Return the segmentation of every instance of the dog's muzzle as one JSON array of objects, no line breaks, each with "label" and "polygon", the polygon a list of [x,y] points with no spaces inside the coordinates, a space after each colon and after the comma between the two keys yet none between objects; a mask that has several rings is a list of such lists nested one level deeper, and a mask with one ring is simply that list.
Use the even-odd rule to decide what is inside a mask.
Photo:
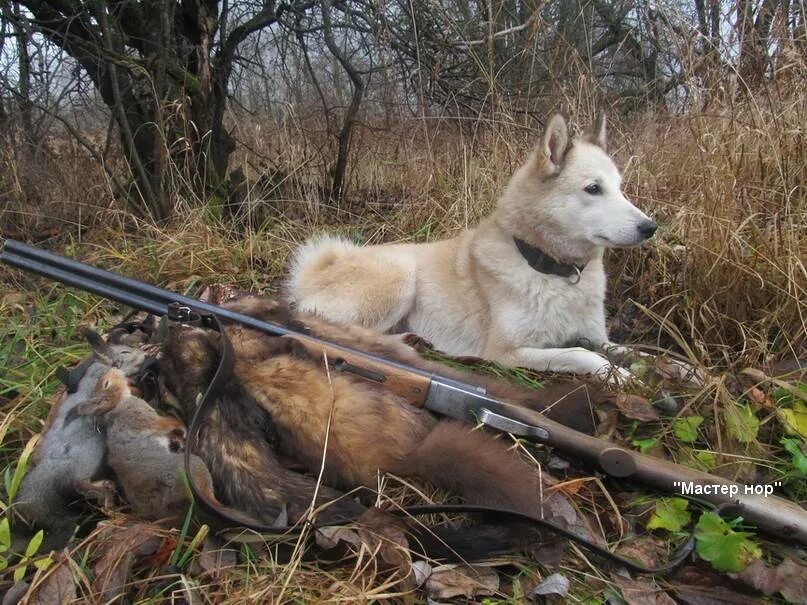
[{"label": "dog's muzzle", "polygon": [[642,237],[644,239],[648,239],[653,236],[656,231],[658,227],[657,223],[651,220],[647,220],[642,222],[637,225],[637,229]]}]

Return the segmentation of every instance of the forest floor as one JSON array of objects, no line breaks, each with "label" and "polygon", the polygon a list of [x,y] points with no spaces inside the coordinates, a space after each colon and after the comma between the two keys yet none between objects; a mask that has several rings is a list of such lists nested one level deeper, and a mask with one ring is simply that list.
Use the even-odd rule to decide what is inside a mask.
[{"label": "forest floor", "polygon": [[[83,531],[66,551],[49,555],[32,543],[25,557],[11,555],[9,533],[16,522],[8,512],[58,387],[56,368],[77,362],[90,351],[78,331],[88,325],[102,332],[121,320],[125,310],[100,299],[0,267],[0,439],[5,477],[0,497],[0,565],[8,565],[0,591],[32,584],[31,602],[60,603],[68,596],[105,603],[97,579],[113,574],[130,602],[449,602],[520,603],[525,601],[583,603],[807,603],[807,552],[804,545],[776,540],[735,517],[720,518],[709,506],[626,482],[607,481],[577,461],[517,442],[524,455],[548,463],[563,492],[612,548],[650,566],[663,562],[693,531],[697,549],[677,572],[652,576],[631,574],[572,545],[547,546],[468,569],[420,566],[404,570],[378,564],[370,545],[354,540],[355,554],[338,567],[295,556],[290,562],[279,560],[257,540],[227,544],[209,539],[196,525],[169,530],[141,523],[119,510],[88,510]],[[807,360],[807,278],[805,106],[802,98],[776,104],[776,112],[752,104],[698,116],[636,119],[613,129],[613,149],[625,172],[625,194],[662,225],[656,237],[640,249],[609,252],[608,314],[613,339],[674,353],[705,372],[707,379],[698,387],[671,383],[653,365],[633,365],[646,384],[629,386],[600,417],[604,437],[639,451],[751,485],[772,485],[776,496],[807,504],[807,378],[797,368]],[[61,214],[36,201],[10,221],[7,235],[25,238],[61,253],[185,293],[198,294],[205,285],[222,284],[273,296],[293,248],[314,231],[336,231],[359,242],[430,241],[456,233],[485,214],[536,136],[520,131],[431,138],[428,146],[414,137],[391,148],[389,141],[357,140],[352,194],[339,209],[311,201],[319,194],[307,179],[277,165],[295,165],[276,149],[295,147],[279,135],[270,141],[256,137],[247,148],[273,161],[255,162],[249,212],[224,220],[212,205],[182,211],[182,220],[158,227],[110,207],[103,199],[67,223],[46,219]],[[555,378],[487,366],[483,368],[534,389]],[[413,494],[390,477],[385,494],[393,500]],[[73,190],[72,197],[91,196],[104,189],[100,179],[97,186]],[[423,486],[418,492],[426,500],[445,498]],[[12,185],[25,188],[20,166]],[[59,186],[71,188],[67,171]]]}]

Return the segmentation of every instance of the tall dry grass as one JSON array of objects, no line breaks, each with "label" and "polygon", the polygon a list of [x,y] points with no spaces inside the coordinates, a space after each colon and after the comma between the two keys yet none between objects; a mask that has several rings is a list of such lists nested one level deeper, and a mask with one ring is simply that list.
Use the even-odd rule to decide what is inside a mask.
[{"label": "tall dry grass", "polygon": [[[32,238],[100,265],[190,292],[203,283],[225,280],[256,291],[273,292],[294,247],[316,230],[338,231],[361,242],[426,241],[457,234],[489,212],[509,177],[540,137],[540,128],[505,118],[463,122],[404,120],[389,131],[359,131],[354,146],[349,195],[338,207],[323,196],[328,167],[316,139],[291,112],[281,124],[260,123],[235,116],[232,123],[242,144],[232,160],[243,167],[250,183],[241,208],[223,209],[213,200],[177,199],[178,217],[172,224],[158,226],[131,216],[113,202],[105,175],[79,148],[61,139],[48,143],[45,156],[29,155],[26,147],[0,149],[0,229],[4,234]],[[777,81],[753,94],[740,92],[732,101],[714,99],[706,109],[677,115],[659,110],[622,119],[611,114],[611,149],[625,170],[625,193],[663,225],[656,238],[642,248],[610,252],[609,309],[613,333],[619,340],[680,347],[704,365],[739,368],[807,357],[807,271],[807,196],[805,192],[807,93],[795,84]],[[1,269],[0,319],[16,340],[3,361],[14,369],[13,384],[7,374],[0,396],[0,421],[6,465],[14,464],[23,445],[40,427],[55,388],[54,368],[82,356],[75,328],[80,324],[120,319],[111,306]],[[209,599],[216,602],[328,602],[415,601],[416,595],[400,596],[387,574],[365,573],[360,557],[352,569],[326,570],[299,560],[283,565],[241,554],[243,563],[219,579],[191,569]],[[592,119],[594,103],[565,98],[565,107],[579,128]],[[588,571],[572,576],[576,593],[598,592]],[[761,450],[719,442],[714,449],[762,459]],[[527,587],[543,575],[535,565],[525,564],[519,579]],[[690,401],[691,413],[712,407],[711,392]],[[80,549],[82,560],[91,560],[98,545],[92,536]],[[140,587],[163,572],[156,568],[139,574]],[[153,602],[167,601],[174,594],[153,596]],[[723,388],[729,400],[724,407],[733,410],[733,395]]]},{"label": "tall dry grass", "polygon": [[778,89],[772,86],[739,101],[688,116],[662,118],[651,115],[625,130],[626,153],[630,158],[626,187],[631,196],[661,219],[663,227],[652,249],[613,256],[615,302],[631,296],[671,323],[690,344],[697,347],[704,362],[721,365],[752,364],[804,357],[807,352],[807,191],[804,186],[807,169],[805,130],[807,126],[807,96],[802,88]]},{"label": "tall dry grass", "polygon": [[[626,194],[663,225],[653,243],[631,251],[613,251],[608,254],[611,276],[609,302],[614,334],[622,340],[691,349],[699,362],[720,367],[765,364],[807,357],[807,197],[804,186],[806,166],[807,93],[793,82],[776,81],[761,89],[741,93],[731,101],[714,100],[706,109],[679,114],[659,110],[624,119],[610,117],[610,146],[625,171]],[[541,135],[539,129],[503,120],[481,126],[459,123],[400,124],[397,133],[363,133],[355,145],[350,196],[339,209],[323,205],[317,184],[326,170],[309,151],[307,140],[293,128],[267,131],[265,127],[240,123],[239,130],[251,152],[271,159],[265,172],[254,170],[252,176],[269,184],[251,191],[250,208],[257,222],[246,228],[254,232],[273,224],[282,231],[292,221],[291,246],[314,230],[338,230],[363,242],[412,240],[423,241],[449,236],[473,225],[490,210],[509,177]],[[579,128],[590,122],[589,106],[573,117]]]},{"label": "tall dry grass", "polygon": [[[754,365],[807,356],[807,269],[807,195],[805,191],[807,96],[802,85],[804,66],[797,63],[762,88],[713,99],[704,108],[676,115],[660,109],[622,119],[610,114],[610,146],[625,171],[625,192],[633,200],[663,225],[653,243],[634,250],[610,252],[609,308],[617,340],[689,347],[701,363],[720,366]],[[221,208],[212,200],[176,199],[179,210],[176,232],[211,233],[198,245],[244,250],[234,256],[242,271],[262,274],[267,283],[280,275],[289,252],[314,230],[337,230],[361,242],[424,241],[449,236],[473,225],[491,209],[506,181],[540,136],[540,128],[499,115],[472,120],[413,119],[395,124],[391,130],[359,129],[354,142],[347,198],[337,207],[325,200],[328,167],[325,142],[311,135],[312,127],[291,110],[273,123],[233,115],[234,132],[241,143],[232,163],[243,168],[248,180],[240,208]],[[58,140],[27,156],[7,147],[2,156],[2,220],[10,234],[98,227],[98,237],[115,240],[115,226],[135,237],[150,233],[147,223],[133,221],[114,206],[104,173],[75,145]],[[559,97],[578,128],[590,122],[595,104],[582,85],[580,94]],[[185,256],[169,261],[181,265]]]}]

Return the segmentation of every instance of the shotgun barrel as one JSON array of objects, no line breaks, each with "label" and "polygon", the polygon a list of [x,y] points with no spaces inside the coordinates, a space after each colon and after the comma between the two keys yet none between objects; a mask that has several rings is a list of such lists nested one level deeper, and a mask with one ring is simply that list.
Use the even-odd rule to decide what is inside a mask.
[{"label": "shotgun barrel", "polygon": [[486,426],[554,447],[563,452],[594,464],[607,475],[619,479],[630,479],[664,492],[695,496],[743,518],[769,534],[807,544],[807,511],[795,503],[767,492],[767,486],[747,486],[664,460],[645,455],[577,431],[558,423],[535,411],[491,397],[480,386],[431,373],[396,361],[297,332],[285,326],[242,314],[80,262],[13,240],[5,240],[0,259],[3,263],[156,315],[165,315],[170,304],[178,304],[199,312],[215,314],[220,320],[235,322],[252,329],[278,336],[293,338],[315,354],[325,353],[333,369],[380,382],[415,405],[443,415]]}]

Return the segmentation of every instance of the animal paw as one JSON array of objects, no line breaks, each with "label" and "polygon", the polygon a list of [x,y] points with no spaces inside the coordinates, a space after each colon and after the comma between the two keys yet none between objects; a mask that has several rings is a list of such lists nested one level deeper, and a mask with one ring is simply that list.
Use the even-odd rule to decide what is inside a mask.
[{"label": "animal paw", "polygon": [[85,479],[77,479],[73,481],[73,486],[76,491],[88,499],[94,500],[103,508],[109,508],[113,506],[117,492],[114,482],[110,480],[101,480],[93,481]]},{"label": "animal paw", "polygon": [[597,377],[605,380],[609,385],[618,386],[622,386],[630,382],[635,382],[639,380],[627,369],[607,363],[594,373]]},{"label": "animal paw", "polygon": [[433,350],[434,346],[431,342],[412,332],[405,332],[395,335],[402,343],[414,349],[419,352]]},{"label": "animal paw", "polygon": [[628,370],[613,364],[606,358],[594,352],[581,348],[568,349],[568,354],[561,357],[560,364],[554,363],[552,369],[582,374],[591,374],[611,385],[618,386],[637,379]]},{"label": "animal paw", "polygon": [[651,367],[665,379],[690,384],[696,386],[702,386],[706,379],[706,373],[692,364],[669,356],[662,353],[656,354],[645,352],[629,346],[607,343],[602,345],[602,349],[609,358],[621,363],[628,363],[637,360],[646,360]]}]

